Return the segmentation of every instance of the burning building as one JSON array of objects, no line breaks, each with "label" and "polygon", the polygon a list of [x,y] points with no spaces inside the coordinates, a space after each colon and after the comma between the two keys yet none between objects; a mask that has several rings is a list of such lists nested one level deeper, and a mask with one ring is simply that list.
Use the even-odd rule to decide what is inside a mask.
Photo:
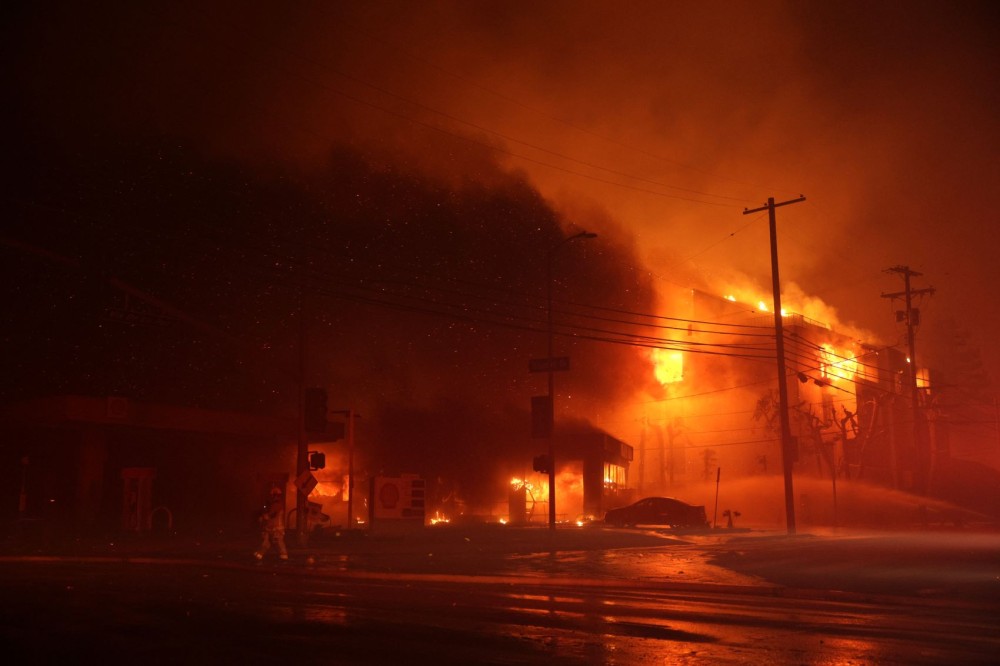
[{"label": "burning building", "polygon": [[[629,472],[634,456],[633,447],[603,431],[585,424],[575,424],[558,430],[554,433],[553,446],[558,464],[555,477],[556,518],[558,522],[583,522],[602,518],[607,510],[630,502],[635,498],[635,488],[629,481]],[[511,523],[544,522],[548,515],[548,477],[537,463],[546,464],[541,458],[536,459],[535,475],[518,475],[511,478],[507,508],[508,519]]]},{"label": "burning building", "polygon": [[[782,470],[782,459],[773,316],[764,300],[748,306],[732,295],[716,296],[696,290],[674,296],[685,328],[667,349],[655,349],[650,357],[663,392],[642,406],[634,482],[639,495],[698,493],[697,484],[715,480],[721,467],[731,478],[776,474]],[[947,432],[936,426],[928,408],[932,387],[922,379],[915,401],[910,391],[910,360],[896,348],[878,346],[805,315],[783,311],[790,434],[795,473],[816,478],[855,479],[912,492],[925,492],[936,459],[947,456]]]}]

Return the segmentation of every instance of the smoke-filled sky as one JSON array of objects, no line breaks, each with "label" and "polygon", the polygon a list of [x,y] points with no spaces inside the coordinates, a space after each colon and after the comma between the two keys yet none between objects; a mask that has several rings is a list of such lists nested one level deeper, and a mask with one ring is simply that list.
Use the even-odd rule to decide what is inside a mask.
[{"label": "smoke-filled sky", "polygon": [[[546,247],[584,229],[599,235],[559,251],[559,299],[670,316],[667,286],[770,298],[767,214],[742,215],[743,209],[806,195],[807,201],[778,209],[779,247],[786,308],[892,345],[906,340],[883,293],[902,291],[902,279],[884,269],[902,265],[924,274],[912,286],[937,290],[922,300],[918,355],[931,364],[957,325],[978,346],[995,381],[1000,372],[994,334],[1000,327],[997,213],[992,197],[998,183],[998,17],[993,2],[434,2],[25,4],[13,18],[5,49],[16,116],[14,156],[22,166],[6,201],[19,240],[96,263],[143,290],[166,297],[169,283],[188,281],[191,294],[204,284],[197,269],[153,260],[163,248],[149,231],[145,253],[130,249],[131,267],[114,248],[137,229],[165,232],[179,257],[184,238],[215,229],[217,244],[246,226],[264,234],[239,246],[244,257],[287,232],[324,228],[327,236],[311,244],[314,262],[373,262],[413,282],[416,269],[536,299]],[[448,344],[422,346],[396,310],[354,302],[370,319],[320,304],[321,320],[342,335],[341,356],[391,367],[407,410],[427,407],[429,391],[461,395],[477,383],[498,381],[490,372],[451,373],[432,381],[433,367],[517,364],[544,354],[536,334],[442,321],[420,327],[419,336]],[[571,384],[597,401],[620,397],[622,376],[609,381],[583,363]],[[263,329],[294,330],[294,303],[280,321],[258,300],[254,316]],[[623,349],[593,344],[636,386],[638,368]],[[8,266],[42,272],[44,261],[7,246]],[[85,243],[43,227],[41,220],[62,229],[92,228]],[[349,346],[346,330],[393,353]],[[16,306],[35,301],[26,288],[14,286]],[[513,389],[519,400],[545,388],[528,384]],[[340,365],[342,381],[359,382],[360,371]],[[84,249],[104,234],[108,243],[97,253]],[[288,254],[304,243],[283,238]]]},{"label": "smoke-filled sky", "polygon": [[483,154],[527,178],[570,225],[611,227],[637,240],[645,269],[685,285],[698,278],[711,287],[744,273],[767,294],[769,270],[765,216],[743,217],[741,209],[806,194],[808,202],[779,211],[782,278],[838,309],[841,319],[892,337],[891,307],[879,294],[901,290],[900,280],[882,269],[904,264],[925,274],[919,285],[939,288],[926,315],[980,317],[991,309],[989,295],[997,284],[995,214],[986,204],[997,178],[997,22],[992,3],[784,3],[369,2],[334,3],[210,5],[26,10],[14,48],[18,89],[34,122],[67,138],[100,130],[122,134],[161,131],[228,159],[307,170],[323,162],[332,143],[346,141],[377,162],[464,179],[490,178],[475,166]]}]

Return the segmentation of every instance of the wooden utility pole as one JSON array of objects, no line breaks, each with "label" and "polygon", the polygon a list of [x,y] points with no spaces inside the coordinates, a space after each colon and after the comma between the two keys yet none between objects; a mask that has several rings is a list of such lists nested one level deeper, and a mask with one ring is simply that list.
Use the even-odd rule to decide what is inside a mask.
[{"label": "wooden utility pole", "polygon": [[798,198],[776,203],[773,197],[768,198],[766,205],[755,209],[745,209],[742,214],[746,215],[767,210],[769,217],[771,264],[778,378],[779,400],[779,409],[781,432],[787,528],[788,534],[796,534],[795,522],[794,497],[792,479],[792,467],[797,458],[797,445],[793,440],[790,432],[789,407],[780,294],[780,287],[775,208],[805,201],[804,195]]},{"label": "wooden utility pole", "polygon": [[918,484],[922,493],[927,491],[930,476],[931,456],[929,438],[923,437],[922,414],[920,410],[915,347],[915,328],[919,323],[919,311],[912,307],[912,297],[926,294],[931,295],[936,291],[933,287],[918,289],[911,289],[911,277],[919,277],[923,274],[912,270],[907,266],[895,266],[885,270],[886,272],[902,274],[904,281],[904,291],[880,294],[884,298],[896,299],[902,296],[905,300],[905,310],[900,318],[906,322],[910,374],[909,378],[911,399],[913,444],[917,457],[919,479]]}]

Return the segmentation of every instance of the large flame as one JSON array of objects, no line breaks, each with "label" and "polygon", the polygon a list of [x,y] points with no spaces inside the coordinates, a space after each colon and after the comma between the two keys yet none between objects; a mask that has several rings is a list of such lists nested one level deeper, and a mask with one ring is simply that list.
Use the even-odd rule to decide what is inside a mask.
[{"label": "large flame", "polygon": [[651,353],[652,361],[654,365],[654,376],[661,385],[683,381],[683,375],[684,365],[682,352],[659,349],[653,349]]},{"label": "large flame", "polygon": [[[575,462],[560,466],[555,476],[556,503],[558,514],[556,519],[560,522],[573,522],[582,514],[583,502],[583,472],[581,464]],[[525,507],[528,521],[547,521],[549,491],[548,474],[536,474],[533,481],[525,478],[517,477],[509,479],[509,486],[512,491],[525,490]]]},{"label": "large flame", "polygon": [[820,373],[824,379],[835,379],[852,380],[857,373],[858,367],[858,362],[852,351],[838,351],[831,345],[822,342],[820,355],[821,361]]},{"label": "large flame", "polygon": [[[848,337],[873,341],[878,337],[873,333],[840,320],[837,310],[819,298],[808,294],[794,282],[787,282],[782,287],[781,294],[782,308],[781,313],[783,317],[798,315],[808,320],[812,323],[837,332]],[[726,294],[722,297],[730,302],[747,304],[757,312],[773,312],[772,301],[773,296],[769,294],[749,280],[734,279],[720,286],[719,292]]]}]

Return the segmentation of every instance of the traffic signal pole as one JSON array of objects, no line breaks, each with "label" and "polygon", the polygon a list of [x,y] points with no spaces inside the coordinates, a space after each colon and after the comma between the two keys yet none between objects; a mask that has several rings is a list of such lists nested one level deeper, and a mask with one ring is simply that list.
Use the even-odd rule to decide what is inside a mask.
[{"label": "traffic signal pole", "polygon": [[549,414],[548,433],[548,500],[549,526],[551,531],[556,529],[556,484],[554,444],[554,423],[555,407],[554,381],[555,361],[553,357],[554,349],[553,302],[552,290],[553,286],[552,266],[554,254],[559,248],[573,240],[595,238],[598,234],[582,231],[572,236],[567,237],[549,249],[546,258],[547,312],[548,343],[547,348],[548,380],[548,410]]}]

